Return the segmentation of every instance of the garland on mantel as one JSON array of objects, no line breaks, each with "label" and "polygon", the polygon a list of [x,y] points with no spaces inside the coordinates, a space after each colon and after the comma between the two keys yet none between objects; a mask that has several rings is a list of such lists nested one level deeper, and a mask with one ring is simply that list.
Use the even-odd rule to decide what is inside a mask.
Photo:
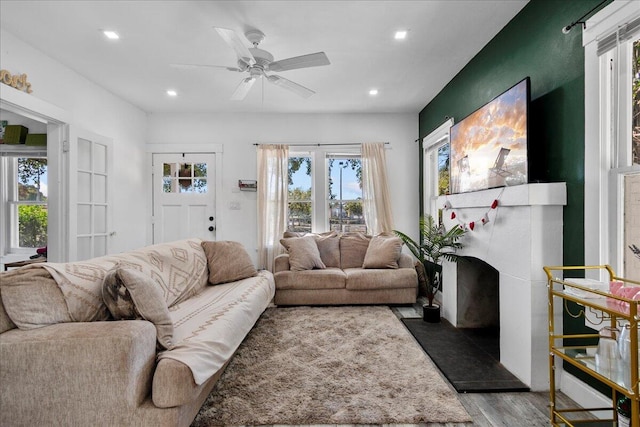
[{"label": "garland on mantel", "polygon": [[484,226],[490,222],[489,214],[492,210],[496,210],[499,205],[499,200],[502,195],[504,187],[498,196],[498,197],[494,199],[489,208],[479,220],[473,221],[466,223],[459,218],[451,203],[447,198],[442,208],[446,211],[451,211],[450,216],[451,220],[457,220],[461,228],[466,231],[469,230],[473,231],[476,225],[480,224]]}]

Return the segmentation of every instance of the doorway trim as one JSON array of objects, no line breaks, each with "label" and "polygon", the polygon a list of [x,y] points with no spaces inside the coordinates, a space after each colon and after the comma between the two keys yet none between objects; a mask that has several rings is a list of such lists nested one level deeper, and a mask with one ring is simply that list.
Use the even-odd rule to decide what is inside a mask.
[{"label": "doorway trim", "polygon": [[215,209],[215,214],[217,226],[216,233],[217,240],[224,240],[224,227],[220,227],[224,223],[223,212],[220,201],[222,193],[222,164],[223,144],[212,143],[206,144],[164,144],[150,143],[146,144],[147,160],[147,175],[149,178],[150,189],[147,200],[149,216],[148,217],[146,233],[147,244],[152,244],[153,240],[153,229],[152,225],[153,219],[153,157],[154,154],[215,154],[215,192],[216,196]]},{"label": "doorway trim", "polygon": [[49,260],[56,262],[62,262],[67,260],[69,248],[67,238],[67,226],[65,219],[68,206],[68,185],[66,179],[68,144],[68,129],[72,116],[69,112],[34,96],[5,85],[3,85],[0,95],[0,108],[43,123],[47,123],[47,150],[49,190],[48,205],[48,236]]}]

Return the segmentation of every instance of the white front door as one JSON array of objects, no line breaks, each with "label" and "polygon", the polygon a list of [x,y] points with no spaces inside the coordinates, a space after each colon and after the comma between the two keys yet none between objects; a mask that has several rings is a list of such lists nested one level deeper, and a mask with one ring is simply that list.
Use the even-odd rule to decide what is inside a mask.
[{"label": "white front door", "polygon": [[164,154],[155,153],[153,157],[153,243],[168,242],[195,237],[205,240],[216,240],[215,223],[215,154],[190,154],[172,153]]}]

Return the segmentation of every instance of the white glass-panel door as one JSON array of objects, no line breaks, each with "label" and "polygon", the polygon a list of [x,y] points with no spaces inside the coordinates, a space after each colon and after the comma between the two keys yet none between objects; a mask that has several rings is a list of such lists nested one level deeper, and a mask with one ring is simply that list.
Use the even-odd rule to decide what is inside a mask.
[{"label": "white glass-panel door", "polygon": [[69,221],[68,225],[70,241],[69,260],[81,260],[106,255],[110,252],[112,190],[111,185],[112,177],[111,140],[84,131],[76,134],[72,133],[69,156],[70,161],[69,180],[70,197],[69,204]]}]

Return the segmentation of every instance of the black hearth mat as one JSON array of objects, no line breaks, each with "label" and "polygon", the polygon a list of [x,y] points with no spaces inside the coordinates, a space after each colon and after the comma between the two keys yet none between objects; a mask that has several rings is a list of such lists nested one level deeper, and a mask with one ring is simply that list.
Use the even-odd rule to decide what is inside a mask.
[{"label": "black hearth mat", "polygon": [[487,338],[480,341],[470,333],[457,329],[443,319],[441,323],[428,323],[420,319],[413,319],[407,318],[401,320],[448,380],[459,393],[529,391],[528,387],[507,370],[496,358],[496,352],[487,347]]}]

